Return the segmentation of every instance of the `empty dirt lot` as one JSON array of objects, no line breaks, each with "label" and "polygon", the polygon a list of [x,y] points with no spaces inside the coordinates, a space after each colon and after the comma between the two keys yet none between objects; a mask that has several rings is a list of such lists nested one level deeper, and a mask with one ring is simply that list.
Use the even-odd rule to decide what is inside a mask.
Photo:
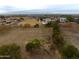
[{"label": "empty dirt lot", "polygon": [[76,47],[79,48],[79,24],[73,23],[65,23],[64,25],[64,22],[61,26],[61,31],[62,31],[64,35],[63,35],[65,39],[66,42],[67,40],[67,43],[72,44]]},{"label": "empty dirt lot", "polygon": [[25,44],[26,42],[31,40],[32,39],[45,39],[51,36],[51,29],[49,28],[28,28],[26,29],[16,29],[12,30],[8,33],[5,35],[1,35],[0,38],[0,45],[5,44],[9,44],[7,43],[11,44],[9,43],[15,43],[21,45]]},{"label": "empty dirt lot", "polygon": [[[17,28],[19,29],[14,29],[7,33],[8,34],[2,35],[0,37],[0,45],[10,44],[15,43],[18,45],[20,45],[21,49],[22,59],[59,59],[59,57],[57,57],[58,55],[57,56],[58,52],[57,54],[53,54],[53,52],[50,52],[51,56],[45,53],[43,54],[41,54],[30,56],[29,55],[25,50],[25,46],[27,42],[33,39],[38,39],[45,40],[49,38],[50,36],[51,38],[52,33],[52,29],[50,28],[31,28],[21,29]],[[68,43],[72,44],[78,48],[79,48],[79,32],[75,30],[71,29],[70,30],[68,29],[62,29],[62,31],[64,35],[63,35],[65,39]]]},{"label": "empty dirt lot", "polygon": [[25,50],[25,46],[27,42],[33,39],[38,39],[45,40],[49,38],[50,36],[51,38],[52,30],[51,28],[31,28],[21,29],[17,28],[19,29],[14,29],[7,33],[8,34],[2,35],[0,37],[0,45],[3,45],[15,43],[18,45],[20,45],[21,49],[22,59],[59,59],[55,57],[57,56],[53,55],[52,57],[52,53],[51,51],[51,56],[50,56],[47,54],[46,53],[44,54],[32,56],[29,56]]},{"label": "empty dirt lot", "polygon": [[79,48],[79,32],[71,31],[66,30],[62,32],[64,32],[64,36],[65,40],[70,44],[72,44],[76,47]]}]

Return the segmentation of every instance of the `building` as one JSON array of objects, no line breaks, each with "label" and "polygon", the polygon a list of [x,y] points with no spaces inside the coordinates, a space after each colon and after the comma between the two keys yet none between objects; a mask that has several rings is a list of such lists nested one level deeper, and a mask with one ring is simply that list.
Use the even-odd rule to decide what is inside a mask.
[{"label": "building", "polygon": [[45,18],[43,19],[42,19],[41,23],[44,24],[46,24],[52,21],[56,21],[58,19],[56,18]]},{"label": "building", "polygon": [[43,18],[42,24],[46,24],[51,21],[51,18],[45,18],[44,20]]},{"label": "building", "polygon": [[67,21],[67,18],[63,17],[60,17],[59,20],[62,24],[63,23]]}]

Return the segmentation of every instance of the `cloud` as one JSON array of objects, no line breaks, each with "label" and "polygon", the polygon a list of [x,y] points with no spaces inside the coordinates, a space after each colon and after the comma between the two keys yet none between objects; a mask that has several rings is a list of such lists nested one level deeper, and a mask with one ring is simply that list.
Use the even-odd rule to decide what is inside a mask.
[{"label": "cloud", "polygon": [[57,5],[70,4],[79,4],[79,0],[0,0],[0,4],[1,6],[5,5],[12,6],[17,8],[28,9],[28,10],[31,9],[42,9],[49,5]]},{"label": "cloud", "polygon": [[[68,6],[64,6],[64,5],[73,5],[73,6],[69,7],[71,9],[72,7],[73,9],[77,8],[76,6],[74,8],[73,7],[75,4],[79,4],[79,0],[0,0],[0,14],[1,12],[9,12],[9,11],[21,11],[21,10],[44,9],[47,8],[49,6],[53,7],[55,9],[57,8],[58,9],[62,8],[62,9],[64,8],[64,9],[66,9],[66,7],[68,7]],[[57,7],[61,5],[61,7]],[[79,6],[79,5],[78,6]],[[79,8],[79,7],[78,8]]]},{"label": "cloud", "polygon": [[25,9],[20,8],[12,7],[14,6],[10,6],[4,5],[6,6],[0,6],[0,13],[4,13],[14,11],[20,11]]},{"label": "cloud", "polygon": [[1,5],[0,10],[9,11],[16,9],[17,8],[15,8],[11,6],[2,6]]}]

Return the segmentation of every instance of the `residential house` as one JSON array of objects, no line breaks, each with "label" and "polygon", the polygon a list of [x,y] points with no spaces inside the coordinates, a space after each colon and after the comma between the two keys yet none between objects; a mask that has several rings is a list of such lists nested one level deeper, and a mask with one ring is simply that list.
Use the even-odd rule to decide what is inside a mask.
[{"label": "residential house", "polygon": [[59,17],[59,21],[62,23],[65,23],[67,20],[67,18],[65,17]]},{"label": "residential house", "polygon": [[79,23],[79,18],[75,18],[74,17],[73,22]]},{"label": "residential house", "polygon": [[56,21],[58,19],[56,18],[45,18],[41,20],[42,25],[43,24],[46,24],[52,21]]}]

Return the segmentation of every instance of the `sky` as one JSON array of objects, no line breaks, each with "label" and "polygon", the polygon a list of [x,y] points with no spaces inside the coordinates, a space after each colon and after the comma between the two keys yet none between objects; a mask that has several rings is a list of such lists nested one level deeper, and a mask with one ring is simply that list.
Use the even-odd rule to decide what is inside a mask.
[{"label": "sky", "polygon": [[49,7],[47,6],[51,6],[55,7],[53,6],[66,5],[79,5],[79,0],[0,0],[0,13],[4,13],[10,11],[15,11],[28,10],[39,9],[43,9]]}]

